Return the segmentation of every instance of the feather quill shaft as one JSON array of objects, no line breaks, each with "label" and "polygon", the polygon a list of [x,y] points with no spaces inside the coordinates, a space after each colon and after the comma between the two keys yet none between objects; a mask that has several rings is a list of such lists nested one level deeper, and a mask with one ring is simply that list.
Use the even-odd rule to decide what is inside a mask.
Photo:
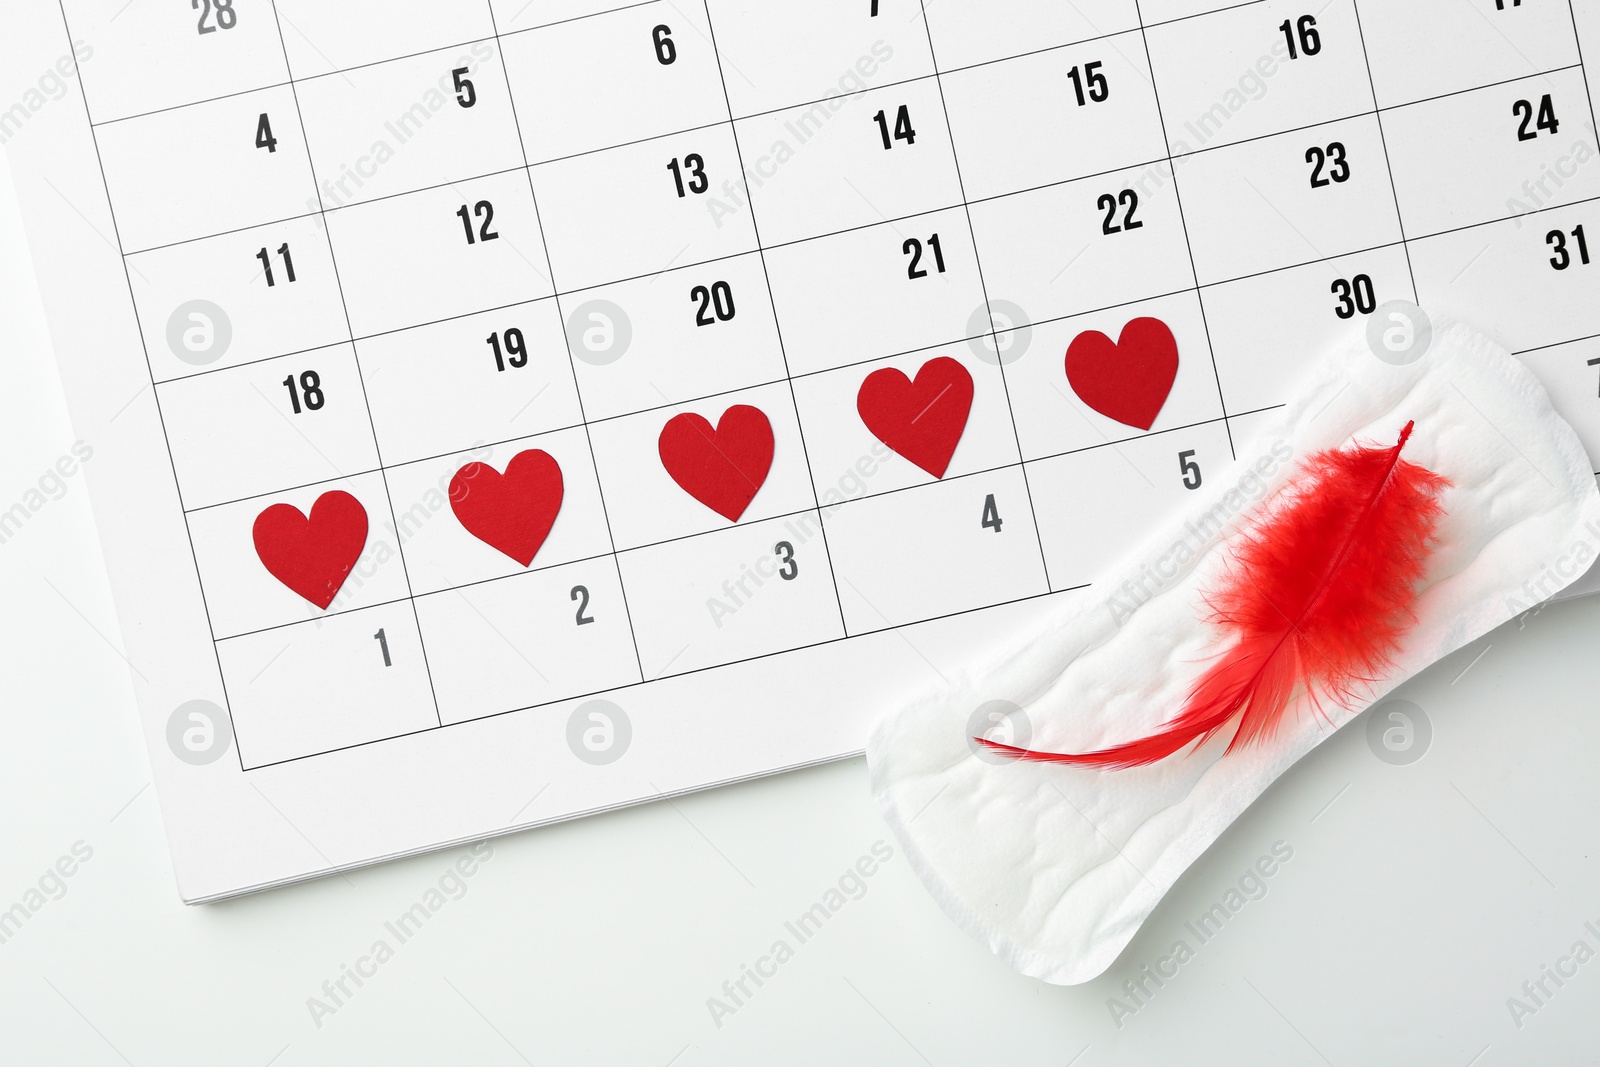
[{"label": "feather quill shaft", "polygon": [[1294,697],[1303,691],[1320,711],[1322,699],[1348,705],[1361,685],[1377,680],[1390,666],[1399,641],[1415,622],[1415,604],[1444,510],[1440,499],[1449,480],[1400,457],[1416,426],[1408,422],[1392,448],[1357,444],[1311,455],[1294,479],[1269,501],[1254,527],[1239,537],[1230,566],[1206,601],[1211,624],[1231,643],[1195,682],[1181,711],[1152,736],[1087,753],[1074,754],[1031,751],[976,738],[991,750],[1024,761],[1113,769],[1143,766],[1163,760],[1197,741],[1203,744],[1235,720],[1238,724],[1227,753],[1272,739]]}]

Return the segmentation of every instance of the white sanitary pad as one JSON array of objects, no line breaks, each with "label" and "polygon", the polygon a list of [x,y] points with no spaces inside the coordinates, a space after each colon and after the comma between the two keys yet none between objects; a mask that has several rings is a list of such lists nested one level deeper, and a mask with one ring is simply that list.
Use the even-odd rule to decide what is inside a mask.
[{"label": "white sanitary pad", "polygon": [[[1087,982],[1107,969],[1179,876],[1281,773],[1388,690],[1581,577],[1600,550],[1600,500],[1588,455],[1529,371],[1504,350],[1463,325],[1439,329],[1427,354],[1411,365],[1391,365],[1359,342],[1325,361],[1308,390],[1284,409],[1228,475],[1210,480],[1195,505],[1112,569],[1088,601],[1075,600],[992,655],[950,674],[950,683],[899,708],[879,722],[868,748],[873,790],[916,869],[950,916],[1025,974],[1060,984]],[[1418,424],[1404,457],[1450,479],[1439,540],[1417,608],[1419,622],[1403,639],[1392,670],[1348,710],[1323,703],[1332,725],[1298,696],[1275,739],[1224,757],[1232,728],[1202,746],[1141,769],[1110,771],[1016,763],[974,751],[973,728],[1001,741],[1047,751],[1086,752],[1146,736],[1173,717],[1218,645],[1201,600],[1227,562],[1225,543],[1312,452],[1358,441],[1387,448],[1410,419]]]}]

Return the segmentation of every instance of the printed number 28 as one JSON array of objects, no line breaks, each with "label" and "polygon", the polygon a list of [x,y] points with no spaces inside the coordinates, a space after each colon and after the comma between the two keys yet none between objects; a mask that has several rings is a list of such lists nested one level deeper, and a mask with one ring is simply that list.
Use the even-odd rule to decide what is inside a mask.
[{"label": "printed number 28", "polygon": [[[203,35],[214,33],[219,29],[230,30],[237,24],[237,14],[233,6],[233,0],[192,0],[191,7],[201,12],[198,22],[198,34]],[[211,24],[213,12],[215,13],[215,25]]]}]

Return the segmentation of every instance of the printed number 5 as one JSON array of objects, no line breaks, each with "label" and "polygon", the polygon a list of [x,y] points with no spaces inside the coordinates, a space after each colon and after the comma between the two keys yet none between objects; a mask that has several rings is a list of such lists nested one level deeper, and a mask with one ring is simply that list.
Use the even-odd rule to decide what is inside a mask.
[{"label": "printed number 5", "polygon": [[1194,460],[1196,450],[1187,450],[1178,454],[1180,470],[1183,476],[1183,485],[1191,491],[1200,489],[1204,480],[1199,466]]}]

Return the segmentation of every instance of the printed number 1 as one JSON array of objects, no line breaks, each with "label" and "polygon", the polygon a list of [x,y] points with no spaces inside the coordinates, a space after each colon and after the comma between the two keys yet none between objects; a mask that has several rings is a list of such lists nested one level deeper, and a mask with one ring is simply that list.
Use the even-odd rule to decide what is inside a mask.
[{"label": "printed number 1", "polygon": [[392,667],[392,662],[386,636],[386,631],[381,628],[374,634],[374,638],[379,644],[385,668],[386,667]]}]

